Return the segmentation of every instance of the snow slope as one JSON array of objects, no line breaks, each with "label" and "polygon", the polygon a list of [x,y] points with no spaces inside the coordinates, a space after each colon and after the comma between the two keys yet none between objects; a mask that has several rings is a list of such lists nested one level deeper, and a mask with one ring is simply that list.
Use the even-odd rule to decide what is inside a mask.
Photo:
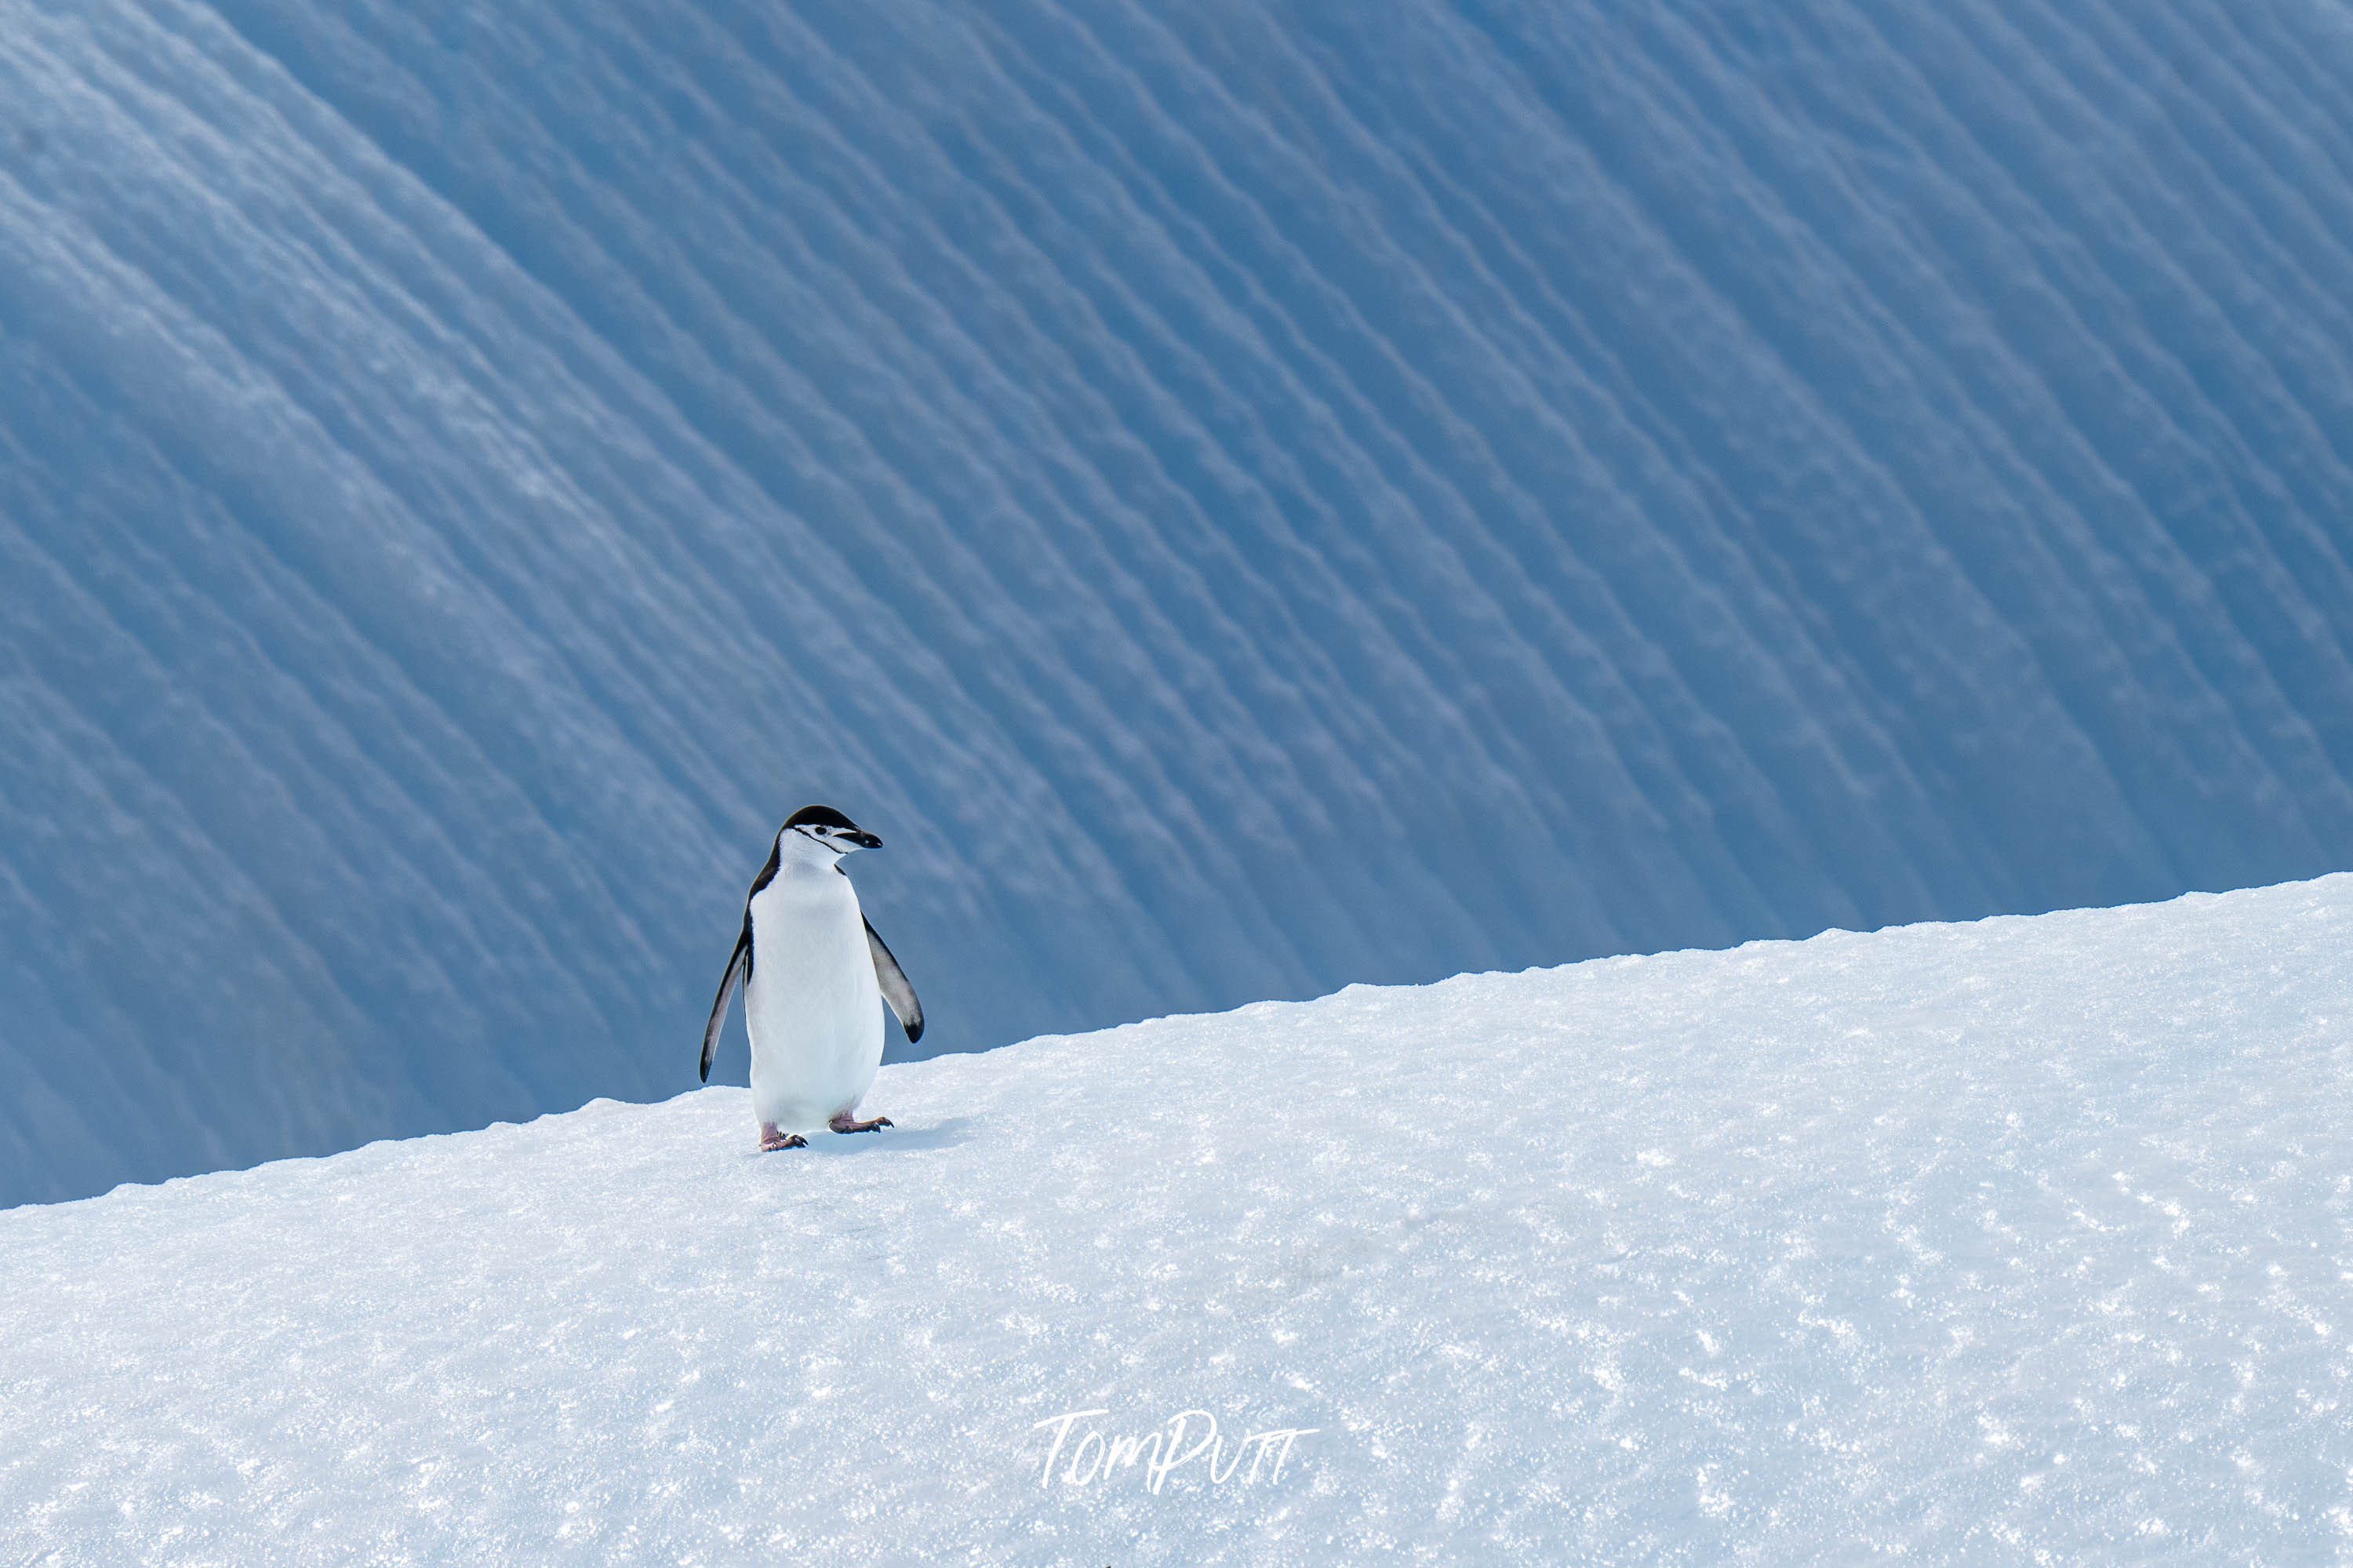
[{"label": "snow slope", "polygon": [[2266,883],[2353,865],[2353,37],[2340,0],[1416,0],[1379,9],[1247,0],[558,4],[556,0],[0,0],[0,1202],[676,1090],[765,835],[795,805],[828,799],[890,841],[860,873],[947,1048],[1373,980]]},{"label": "snow slope", "polygon": [[[1266,1004],[886,1068],[870,1101],[896,1129],[760,1157],[740,1089],[575,1113],[0,1213],[0,1560],[52,1563],[585,1561],[1135,1563],[1924,1562],[2346,1562],[2353,1546],[2353,876],[2166,904],[1760,943]],[[1102,1471],[1109,1438],[1143,1439],[1189,1410],[1184,1442]]]}]

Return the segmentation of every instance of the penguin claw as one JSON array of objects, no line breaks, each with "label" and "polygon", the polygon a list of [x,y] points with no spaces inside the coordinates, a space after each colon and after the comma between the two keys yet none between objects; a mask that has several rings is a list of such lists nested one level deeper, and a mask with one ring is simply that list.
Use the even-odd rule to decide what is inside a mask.
[{"label": "penguin claw", "polygon": [[764,1152],[807,1147],[807,1139],[798,1133],[784,1136],[774,1124],[763,1124],[759,1149]]},{"label": "penguin claw", "polygon": [[836,1117],[828,1122],[830,1129],[839,1134],[844,1134],[872,1131],[895,1126],[888,1117],[879,1117],[861,1121],[849,1120],[845,1117]]}]

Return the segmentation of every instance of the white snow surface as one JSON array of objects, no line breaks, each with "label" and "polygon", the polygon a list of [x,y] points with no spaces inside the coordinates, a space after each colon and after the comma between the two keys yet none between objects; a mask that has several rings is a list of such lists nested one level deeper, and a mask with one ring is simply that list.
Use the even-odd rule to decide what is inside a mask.
[{"label": "white snow surface", "polygon": [[[0,1562],[769,1561],[1018,1563],[1759,1562],[2319,1562],[2353,1557],[2352,1240],[2353,875],[2167,904],[1819,937],[1270,1003],[885,1068],[870,1100],[897,1128],[757,1157],[744,1091],[728,1087],[216,1174],[0,1214]],[[1187,1410],[1215,1415],[1221,1460],[1100,1472],[1104,1437],[1145,1437]],[[1254,1432],[1298,1429],[1279,1478],[1232,1447]],[[1082,1411],[1050,1476],[1046,1421]]]}]

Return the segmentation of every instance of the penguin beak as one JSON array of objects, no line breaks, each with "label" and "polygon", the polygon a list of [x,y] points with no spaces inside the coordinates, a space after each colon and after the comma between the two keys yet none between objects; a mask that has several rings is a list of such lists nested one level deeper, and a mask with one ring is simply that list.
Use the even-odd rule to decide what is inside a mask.
[{"label": "penguin beak", "polygon": [[863,849],[879,849],[882,844],[879,837],[871,832],[860,830],[841,834]]}]

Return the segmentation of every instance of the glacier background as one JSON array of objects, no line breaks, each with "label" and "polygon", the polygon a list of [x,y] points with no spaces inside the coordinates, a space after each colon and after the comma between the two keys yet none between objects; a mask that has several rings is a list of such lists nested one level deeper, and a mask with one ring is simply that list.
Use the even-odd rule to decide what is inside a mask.
[{"label": "glacier background", "polygon": [[1447,4],[627,4],[0,3],[0,1204],[679,1089],[765,836],[793,806],[828,800],[883,835],[859,883],[935,1020],[919,1054],[1372,981],[2278,882],[2353,864],[2353,15],[2339,0]]}]

